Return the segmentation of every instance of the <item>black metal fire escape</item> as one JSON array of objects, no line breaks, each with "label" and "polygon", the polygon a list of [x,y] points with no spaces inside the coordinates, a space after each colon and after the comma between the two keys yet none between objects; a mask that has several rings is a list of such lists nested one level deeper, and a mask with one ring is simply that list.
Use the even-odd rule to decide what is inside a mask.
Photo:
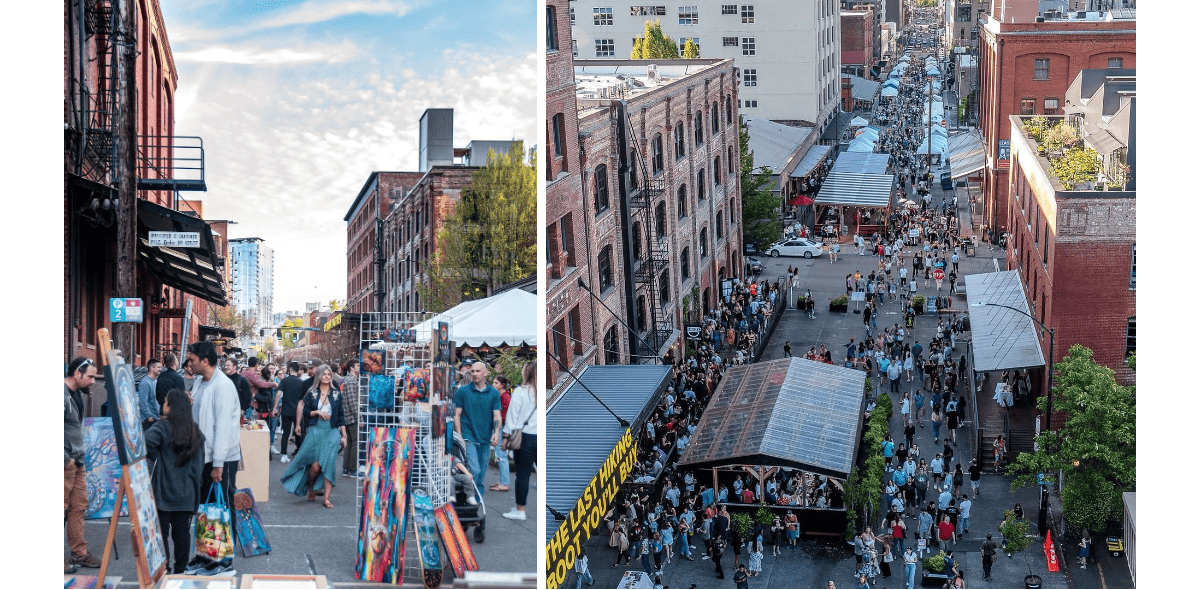
[{"label": "black metal fire escape", "polygon": [[[78,80],[80,96],[79,105],[82,110],[80,118],[83,126],[82,153],[80,160],[80,174],[110,186],[116,186],[117,115],[118,103],[117,92],[119,85],[117,68],[119,56],[119,12],[116,0],[82,0],[84,4],[83,20],[87,37],[91,42],[82,41],[83,48],[92,45],[96,48],[95,62],[96,82],[94,94],[85,78]],[[80,63],[80,71],[86,71],[90,67],[85,63]]]},{"label": "black metal fire escape", "polygon": [[[629,149],[629,145],[637,147],[637,137],[627,115],[627,104],[622,101],[619,105],[617,116],[620,183],[619,190],[625,193],[625,216],[626,265],[632,272],[633,290],[627,289],[627,309],[636,310],[633,315],[641,312],[636,301],[639,295],[645,296],[646,330],[643,338],[630,338],[631,350],[652,346],[653,350],[639,350],[634,359],[644,362],[656,357],[674,331],[661,307],[658,289],[659,277],[669,265],[669,243],[666,235],[659,232],[654,219],[653,209],[664,197],[664,179],[650,176],[639,149]],[[645,243],[641,258],[634,257],[633,252],[637,245],[633,242],[640,237]],[[633,228],[639,222],[643,229],[640,236],[634,235]],[[641,329],[636,320],[629,324]]]}]

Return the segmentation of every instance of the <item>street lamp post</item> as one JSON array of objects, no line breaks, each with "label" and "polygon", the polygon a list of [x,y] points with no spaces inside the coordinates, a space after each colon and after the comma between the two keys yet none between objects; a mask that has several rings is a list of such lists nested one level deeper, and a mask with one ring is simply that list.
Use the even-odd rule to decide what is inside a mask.
[{"label": "street lamp post", "polygon": [[1056,332],[1054,328],[1046,326],[1027,312],[1013,307],[1001,304],[984,302],[972,303],[971,307],[993,306],[1008,309],[1021,314],[1027,317],[1044,330],[1048,330],[1050,334],[1049,356],[1047,360],[1047,380],[1046,407],[1043,420],[1044,421],[1043,428],[1048,428],[1050,424],[1050,420],[1052,413],[1053,362],[1053,357]]}]

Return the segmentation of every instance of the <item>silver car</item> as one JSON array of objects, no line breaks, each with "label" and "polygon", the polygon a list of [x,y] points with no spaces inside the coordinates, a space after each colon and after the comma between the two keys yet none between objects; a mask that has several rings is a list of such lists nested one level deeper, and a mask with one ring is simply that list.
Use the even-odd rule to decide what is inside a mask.
[{"label": "silver car", "polygon": [[773,257],[784,256],[801,256],[805,258],[811,258],[822,255],[822,246],[806,238],[797,237],[785,240],[772,245],[768,249],[769,255]]}]

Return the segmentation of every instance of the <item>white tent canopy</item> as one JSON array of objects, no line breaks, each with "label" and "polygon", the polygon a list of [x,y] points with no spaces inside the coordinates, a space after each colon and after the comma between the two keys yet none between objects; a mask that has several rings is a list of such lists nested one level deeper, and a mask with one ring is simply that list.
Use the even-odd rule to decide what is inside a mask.
[{"label": "white tent canopy", "polygon": [[947,152],[947,139],[941,135],[933,134],[932,150],[929,149],[929,139],[923,140],[919,146],[914,152],[917,156],[929,154],[939,154],[944,157]]},{"label": "white tent canopy", "polygon": [[873,152],[875,147],[874,142],[867,140],[856,140],[852,142],[846,150],[850,152],[861,152],[866,153]]},{"label": "white tent canopy", "polygon": [[450,324],[450,339],[458,345],[477,347],[486,344],[492,346],[510,345],[517,346],[524,344],[536,346],[538,342],[537,318],[541,312],[538,308],[536,295],[520,289],[513,289],[504,293],[483,299],[464,302],[416,326],[417,340],[428,340],[438,322],[445,321]]},{"label": "white tent canopy", "polygon": [[860,116],[856,116],[855,118],[850,121],[850,126],[855,127],[861,127],[869,125],[869,121],[864,118]]}]

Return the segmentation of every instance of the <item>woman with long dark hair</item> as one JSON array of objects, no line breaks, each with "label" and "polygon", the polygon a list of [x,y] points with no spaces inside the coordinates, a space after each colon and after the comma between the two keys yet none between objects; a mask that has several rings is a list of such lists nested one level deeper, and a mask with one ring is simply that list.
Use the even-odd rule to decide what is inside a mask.
[{"label": "woman with long dark hair", "polygon": [[333,372],[328,365],[323,364],[314,371],[313,384],[303,398],[301,411],[297,416],[296,435],[301,435],[301,424],[307,426],[302,445],[281,481],[289,491],[298,496],[307,495],[309,502],[315,502],[315,486],[323,480],[325,508],[333,508],[330,497],[337,471],[337,456],[341,446],[345,445],[347,438],[340,390],[333,384]]},{"label": "woman with long dark hair", "polygon": [[533,362],[529,362],[524,365],[522,372],[522,383],[513,392],[503,432],[504,447],[507,442],[517,431],[521,431],[521,447],[515,451],[515,457],[517,469],[515,481],[515,507],[501,516],[516,520],[526,520],[525,508],[529,489],[529,479],[537,456],[538,412],[537,401],[539,396],[537,392],[537,365]]},{"label": "woman with long dark hair", "polygon": [[174,553],[173,573],[184,573],[189,559],[192,532],[190,526],[191,517],[197,510],[202,498],[201,482],[204,463],[204,436],[193,419],[191,400],[183,390],[173,388],[167,392],[161,411],[164,418],[156,421],[145,434],[147,459],[155,462],[152,472],[152,483],[164,546],[168,554],[167,565],[171,564],[170,553]]}]

